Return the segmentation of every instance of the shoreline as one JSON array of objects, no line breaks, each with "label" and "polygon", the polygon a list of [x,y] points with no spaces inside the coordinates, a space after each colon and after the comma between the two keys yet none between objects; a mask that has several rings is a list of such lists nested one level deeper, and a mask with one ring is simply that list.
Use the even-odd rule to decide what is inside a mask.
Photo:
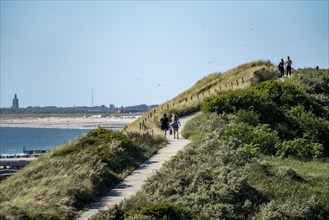
[{"label": "shoreline", "polygon": [[137,119],[139,116],[123,116],[119,117],[0,117],[0,127],[10,127],[33,128],[62,128],[83,129],[91,129],[99,127],[112,128],[123,128],[127,126]]}]

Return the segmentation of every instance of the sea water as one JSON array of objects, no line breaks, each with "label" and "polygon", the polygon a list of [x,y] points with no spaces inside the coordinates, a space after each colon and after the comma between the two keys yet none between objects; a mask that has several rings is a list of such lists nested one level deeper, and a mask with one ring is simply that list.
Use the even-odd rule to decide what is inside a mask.
[{"label": "sea water", "polygon": [[50,150],[65,143],[66,142],[76,138],[81,135],[91,130],[92,129],[78,129],[42,128],[33,128],[11,127],[0,127],[0,155],[9,154],[22,154],[24,149],[27,150]]}]

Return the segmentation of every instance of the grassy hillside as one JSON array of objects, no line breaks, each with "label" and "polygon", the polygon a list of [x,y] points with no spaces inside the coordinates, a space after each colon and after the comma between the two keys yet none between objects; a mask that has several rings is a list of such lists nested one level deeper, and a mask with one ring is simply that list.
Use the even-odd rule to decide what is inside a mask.
[{"label": "grassy hillside", "polygon": [[[10,178],[0,183],[0,219],[73,219],[79,211],[85,209],[92,202],[96,200],[122,179],[165,144],[165,140],[156,135],[160,133],[158,122],[163,113],[175,112],[180,116],[199,110],[202,102],[205,98],[231,91],[249,87],[260,82],[270,79],[276,79],[279,74],[275,67],[269,61],[256,61],[242,65],[223,74],[218,73],[212,74],[200,80],[192,87],[175,98],[148,112],[123,131],[119,132],[114,132],[103,129],[97,129],[55,149],[33,162]],[[140,127],[141,122],[156,133],[153,137],[144,134]]]},{"label": "grassy hillside", "polygon": [[147,136],[141,136],[138,134],[131,134],[127,135],[121,132],[115,132],[101,128],[89,132],[78,138],[55,149],[34,161],[11,177],[0,183],[0,219],[72,219],[77,215],[78,211],[86,208],[88,204],[97,199],[120,181],[153,154],[166,143],[163,139]]},{"label": "grassy hillside", "polygon": [[157,107],[152,109],[130,125],[128,126],[127,131],[139,132],[143,132],[140,128],[140,124],[144,124],[147,128],[152,129],[155,134],[161,134],[159,121],[163,114],[171,115],[174,111],[178,116],[182,116],[200,110],[201,103],[206,98],[230,91],[242,89],[270,79],[276,79],[279,77],[279,73],[276,67],[270,61],[254,61],[239,66],[224,73],[214,73],[207,76],[198,81],[194,86],[180,94],[171,100]]},{"label": "grassy hillside", "polygon": [[243,90],[225,93],[205,100],[202,105],[203,113],[194,118],[185,126],[184,135],[194,141],[168,163],[156,174],[149,178],[143,189],[134,196],[114,208],[97,214],[93,219],[255,219],[269,220],[276,219],[329,219],[329,161],[328,157],[329,113],[328,103],[329,93],[329,70],[302,69],[293,72],[293,77],[285,80],[265,82]]}]

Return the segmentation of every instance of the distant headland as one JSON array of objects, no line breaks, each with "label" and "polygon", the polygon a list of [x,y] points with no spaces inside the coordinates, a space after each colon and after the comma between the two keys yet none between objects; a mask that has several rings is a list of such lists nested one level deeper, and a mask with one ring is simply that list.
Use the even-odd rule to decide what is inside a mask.
[{"label": "distant headland", "polygon": [[31,106],[24,108],[18,108],[18,101],[16,93],[13,103],[14,103],[13,107],[9,108],[0,108],[0,112],[1,116],[9,116],[13,115],[14,116],[18,115],[23,116],[50,116],[48,115],[55,116],[89,116],[97,114],[98,115],[104,115],[126,113],[136,113],[145,112],[159,105],[149,105],[143,104],[131,106],[123,107],[124,106],[118,107],[112,104],[108,106],[103,105],[90,107],[86,106],[63,107],[49,106],[41,107],[37,106],[33,107]]}]

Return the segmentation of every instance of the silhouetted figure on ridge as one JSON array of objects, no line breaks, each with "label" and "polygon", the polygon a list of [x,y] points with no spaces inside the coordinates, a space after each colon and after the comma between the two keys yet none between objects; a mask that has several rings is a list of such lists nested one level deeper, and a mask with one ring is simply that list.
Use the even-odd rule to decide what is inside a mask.
[{"label": "silhouetted figure on ridge", "polygon": [[281,60],[278,66],[280,73],[280,77],[283,77],[284,73],[284,66],[285,64],[283,59],[281,57]]},{"label": "silhouetted figure on ridge", "polygon": [[286,64],[286,69],[287,77],[290,77],[291,75],[292,61],[288,55],[287,60],[285,64]]}]

